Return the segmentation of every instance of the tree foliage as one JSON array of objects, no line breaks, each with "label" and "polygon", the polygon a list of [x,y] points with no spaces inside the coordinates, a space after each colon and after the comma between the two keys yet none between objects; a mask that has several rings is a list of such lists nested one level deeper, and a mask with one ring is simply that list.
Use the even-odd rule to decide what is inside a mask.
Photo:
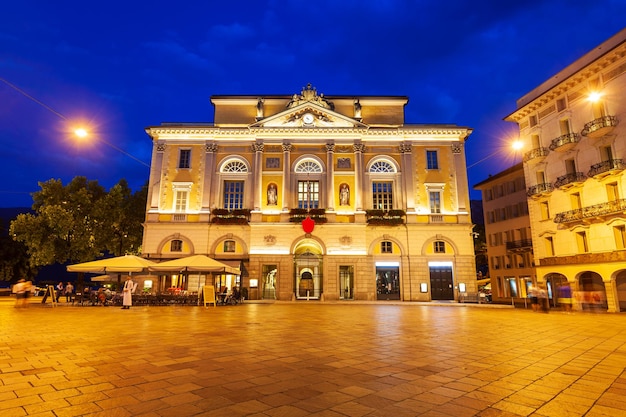
[{"label": "tree foliage", "polygon": [[142,236],[142,222],[144,217],[147,192],[146,187],[133,195],[126,181],[122,180],[108,192],[96,181],[90,181],[80,175],[64,186],[61,181],[52,179],[39,184],[41,190],[33,193],[33,206],[34,214],[21,214],[11,223],[10,233],[14,240],[21,242],[26,246],[30,257],[30,262],[33,267],[60,263],[89,261],[103,255],[105,251],[118,255],[128,252],[138,252]]}]

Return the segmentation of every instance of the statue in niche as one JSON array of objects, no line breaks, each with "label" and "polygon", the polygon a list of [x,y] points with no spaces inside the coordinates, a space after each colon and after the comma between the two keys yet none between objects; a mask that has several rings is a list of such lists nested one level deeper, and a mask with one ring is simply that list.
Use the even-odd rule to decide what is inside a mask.
[{"label": "statue in niche", "polygon": [[340,187],[339,192],[339,199],[340,205],[344,206],[346,205],[350,205],[350,191],[349,187],[346,183],[342,183]]},{"label": "statue in niche", "polygon": [[270,206],[276,206],[277,204],[277,188],[276,184],[272,183],[270,183],[267,188],[267,205]]}]

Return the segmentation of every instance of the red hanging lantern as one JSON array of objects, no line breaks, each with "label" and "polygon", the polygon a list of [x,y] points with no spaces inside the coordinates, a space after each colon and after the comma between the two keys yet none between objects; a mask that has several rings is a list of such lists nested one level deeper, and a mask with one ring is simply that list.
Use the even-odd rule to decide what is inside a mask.
[{"label": "red hanging lantern", "polygon": [[312,219],[307,214],[307,216],[302,222],[302,227],[305,233],[308,234],[312,233],[314,229],[315,225],[315,221]]}]

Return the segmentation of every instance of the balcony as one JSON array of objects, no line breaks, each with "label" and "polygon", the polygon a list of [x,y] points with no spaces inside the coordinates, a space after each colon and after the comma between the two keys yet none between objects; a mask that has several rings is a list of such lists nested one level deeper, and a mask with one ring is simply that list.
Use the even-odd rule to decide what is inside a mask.
[{"label": "balcony", "polygon": [[506,242],[506,247],[507,251],[519,253],[532,251],[532,239],[522,239],[520,240]]},{"label": "balcony", "polygon": [[541,183],[543,184],[538,184],[529,188],[528,187],[527,196],[532,197],[538,197],[546,195],[552,192],[554,189],[553,185],[550,183]]},{"label": "balcony", "polygon": [[622,159],[612,159],[596,164],[592,165],[590,169],[587,174],[588,177],[592,177],[598,179],[620,172],[626,169],[626,165]]},{"label": "balcony", "polygon": [[552,140],[549,149],[558,151],[563,152],[567,151],[574,147],[580,140],[580,136],[576,133],[568,133]]},{"label": "balcony", "polygon": [[606,135],[610,133],[618,123],[617,117],[613,116],[603,116],[585,124],[581,134],[590,138],[598,138]]},{"label": "balcony", "polygon": [[622,215],[626,210],[626,199],[620,199],[577,209],[559,213],[555,216],[554,221],[556,223],[566,223],[579,222],[584,220],[597,219],[603,221],[605,217],[619,214]]},{"label": "balcony", "polygon": [[387,211],[375,209],[366,210],[366,220],[368,225],[385,226],[396,226],[404,223],[404,218],[406,214],[404,210],[391,210]]},{"label": "balcony", "polygon": [[247,209],[236,209],[231,211],[227,209],[214,209],[211,213],[211,223],[227,225],[247,225],[250,220],[250,214],[251,210]]},{"label": "balcony", "polygon": [[563,176],[558,177],[554,185],[557,188],[566,189],[576,185],[578,185],[584,182],[586,178],[585,174],[581,172],[572,172],[574,173],[569,173]]},{"label": "balcony", "polygon": [[548,154],[549,153],[549,149],[544,147],[540,147],[531,150],[525,153],[523,157],[523,162],[530,162],[537,163],[543,161]]}]

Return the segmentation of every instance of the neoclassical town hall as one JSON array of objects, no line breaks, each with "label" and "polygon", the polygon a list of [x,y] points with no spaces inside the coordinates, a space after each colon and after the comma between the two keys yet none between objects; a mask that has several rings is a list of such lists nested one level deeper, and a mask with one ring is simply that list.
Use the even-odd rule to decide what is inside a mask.
[{"label": "neoclassical town hall", "polygon": [[294,95],[250,96],[213,96],[214,123],[165,123],[145,129],[153,141],[153,149],[143,247],[144,256],[159,261],[200,253],[241,268],[241,276],[181,275],[161,279],[160,287],[176,287],[193,291],[207,284],[245,287],[250,299],[307,300],[402,300],[409,301],[456,300],[462,292],[476,292],[476,277],[464,145],[473,129],[449,124],[405,124],[404,111],[409,97],[389,96],[326,96],[309,85]]}]

